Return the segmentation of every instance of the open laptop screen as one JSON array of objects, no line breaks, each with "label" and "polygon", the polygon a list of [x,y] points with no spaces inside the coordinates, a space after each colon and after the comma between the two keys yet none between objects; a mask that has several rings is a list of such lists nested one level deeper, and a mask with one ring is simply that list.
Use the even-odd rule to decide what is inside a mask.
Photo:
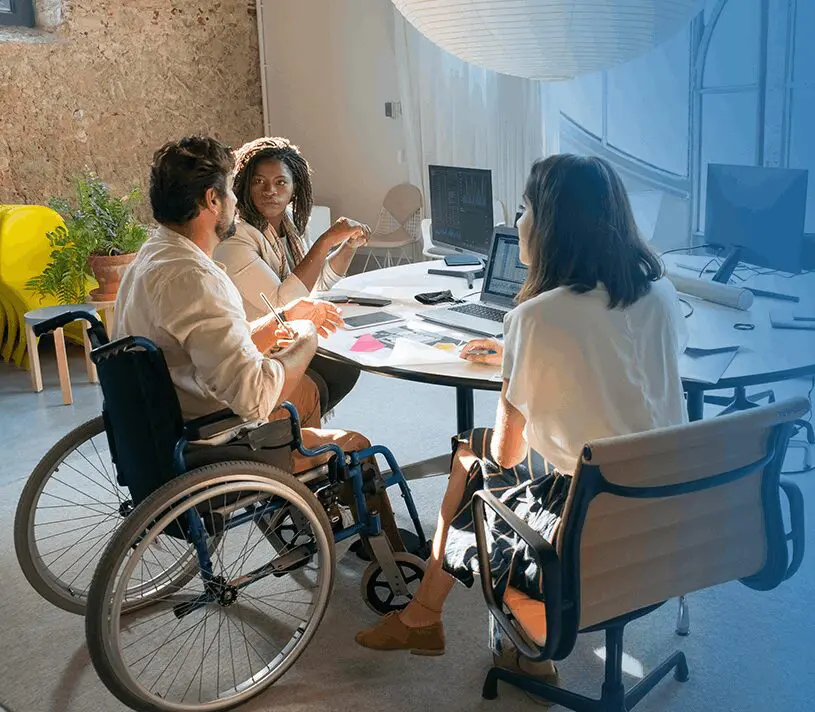
[{"label": "open laptop screen", "polygon": [[527,267],[520,262],[518,234],[516,229],[504,227],[495,229],[490,259],[488,264],[481,297],[483,301],[509,306],[514,305],[514,299],[527,277]]}]

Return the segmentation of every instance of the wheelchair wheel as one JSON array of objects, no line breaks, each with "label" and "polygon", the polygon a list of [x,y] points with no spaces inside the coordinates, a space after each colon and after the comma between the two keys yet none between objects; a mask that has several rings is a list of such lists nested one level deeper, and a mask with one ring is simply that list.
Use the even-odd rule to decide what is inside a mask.
[{"label": "wheelchair wheel", "polygon": [[368,606],[375,612],[380,615],[404,609],[413,597],[423,577],[427,562],[412,554],[404,552],[397,552],[393,555],[397,567],[404,580],[408,590],[408,595],[395,593],[382,566],[377,562],[371,563],[364,572],[361,583],[361,590],[362,596]]},{"label": "wheelchair wheel", "polygon": [[[333,536],[327,516],[313,493],[289,474],[265,464],[246,461],[230,461],[198,468],[169,482],[144,500],[120,527],[101,558],[90,589],[86,617],[86,636],[91,659],[103,683],[122,703],[139,710],[184,712],[225,710],[248,700],[282,677],[308,645],[325,612],[333,584],[335,554]],[[161,596],[151,597],[152,605],[129,612],[123,609],[127,591],[139,587],[145,558],[151,544],[160,539],[179,539],[183,534],[193,544],[208,536],[217,543],[207,555],[198,554],[199,575],[181,585],[164,588]],[[282,549],[269,539],[275,512],[303,523]]]},{"label": "wheelchair wheel", "polygon": [[[128,490],[119,486],[109,450],[102,416],[81,425],[66,435],[51,448],[34,469],[24,488],[16,510],[14,529],[15,550],[21,568],[28,581],[41,596],[57,607],[76,614],[84,615],[88,590],[99,558],[118,527],[133,509]],[[125,604],[126,608],[146,603],[149,595],[158,592],[157,582],[176,583],[197,573],[197,563],[192,549],[173,541],[173,546],[155,546],[151,551],[151,566],[155,581],[149,586],[129,591]]]}]

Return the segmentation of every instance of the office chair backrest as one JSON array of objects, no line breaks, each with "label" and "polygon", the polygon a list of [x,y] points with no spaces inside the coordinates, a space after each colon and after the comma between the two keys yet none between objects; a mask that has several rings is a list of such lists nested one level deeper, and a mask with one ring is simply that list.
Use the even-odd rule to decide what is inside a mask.
[{"label": "office chair backrest", "polygon": [[112,456],[116,464],[120,483],[127,486],[135,504],[176,475],[174,452],[176,444],[183,433],[184,423],[177,397],[162,352],[149,340],[137,337],[126,337],[96,349],[92,352],[104,398],[103,414]]},{"label": "office chair backrest", "polygon": [[564,600],[579,598],[579,629],[584,628],[674,597],[739,578],[754,588],[769,589],[781,583],[787,568],[787,552],[779,494],[779,476],[793,422],[809,410],[808,400],[802,398],[683,426],[591,442],[585,447],[565,509],[557,546],[562,561],[574,563],[564,581]]}]

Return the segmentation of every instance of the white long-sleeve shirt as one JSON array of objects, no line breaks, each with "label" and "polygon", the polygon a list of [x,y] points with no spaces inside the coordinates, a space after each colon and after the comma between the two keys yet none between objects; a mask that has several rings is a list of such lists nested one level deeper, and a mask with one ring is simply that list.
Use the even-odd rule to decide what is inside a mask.
[{"label": "white long-sleeve shirt", "polygon": [[125,273],[117,296],[112,337],[119,338],[130,335],[147,337],[162,349],[185,418],[199,417],[228,407],[246,420],[266,419],[278,403],[284,383],[285,372],[281,362],[264,356],[251,340],[251,333],[240,294],[224,270],[189,239],[164,227],[160,228],[146,241]]}]

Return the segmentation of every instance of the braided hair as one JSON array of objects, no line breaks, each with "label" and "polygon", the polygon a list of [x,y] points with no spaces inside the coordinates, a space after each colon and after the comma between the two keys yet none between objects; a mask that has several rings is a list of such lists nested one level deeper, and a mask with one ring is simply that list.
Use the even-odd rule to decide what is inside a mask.
[{"label": "braided hair", "polygon": [[263,233],[268,226],[268,222],[254,205],[250,192],[255,168],[260,161],[269,159],[278,160],[285,164],[291,171],[294,183],[294,190],[292,199],[293,223],[299,235],[304,234],[313,207],[313,198],[310,166],[297,147],[283,137],[263,137],[245,144],[235,152],[236,165],[234,183],[234,189],[237,199],[237,209],[242,219]]}]

